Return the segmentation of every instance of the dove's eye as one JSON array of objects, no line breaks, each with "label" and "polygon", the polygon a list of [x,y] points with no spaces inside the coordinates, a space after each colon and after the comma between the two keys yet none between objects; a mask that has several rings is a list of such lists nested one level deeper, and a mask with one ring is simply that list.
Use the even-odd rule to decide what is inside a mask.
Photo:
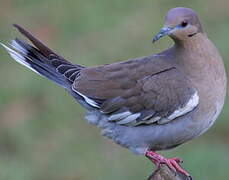
[{"label": "dove's eye", "polygon": [[187,21],[182,21],[181,26],[182,27],[184,28],[185,27],[189,24],[188,23]]}]

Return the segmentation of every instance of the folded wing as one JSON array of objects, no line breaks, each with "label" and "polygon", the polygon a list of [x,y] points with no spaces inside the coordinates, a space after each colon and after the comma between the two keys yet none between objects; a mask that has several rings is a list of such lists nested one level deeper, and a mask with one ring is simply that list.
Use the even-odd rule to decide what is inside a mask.
[{"label": "folded wing", "polygon": [[166,62],[160,60],[160,57],[154,56],[149,57],[145,57],[124,62],[84,69],[80,72],[80,76],[74,81],[73,87],[73,91],[81,94],[91,101],[97,102],[96,106],[100,109],[100,111],[108,116],[108,120],[119,124],[135,126],[141,124],[149,124],[154,123],[163,124],[168,122],[193,110],[198,105],[199,99],[197,91],[191,82],[181,73],[177,69]]}]

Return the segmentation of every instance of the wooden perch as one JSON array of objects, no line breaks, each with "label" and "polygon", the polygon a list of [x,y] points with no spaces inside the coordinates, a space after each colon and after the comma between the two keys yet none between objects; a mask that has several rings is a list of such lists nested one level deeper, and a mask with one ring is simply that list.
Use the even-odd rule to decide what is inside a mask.
[{"label": "wooden perch", "polygon": [[156,169],[152,174],[147,180],[193,180],[192,177],[189,177],[182,174],[178,172],[176,172],[176,173],[168,168],[167,165],[163,164],[162,164],[160,168]]}]

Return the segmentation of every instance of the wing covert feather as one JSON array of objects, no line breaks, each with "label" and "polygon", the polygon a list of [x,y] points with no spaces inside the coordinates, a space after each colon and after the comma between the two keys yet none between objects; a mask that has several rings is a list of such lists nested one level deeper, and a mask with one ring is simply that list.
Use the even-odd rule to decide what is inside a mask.
[{"label": "wing covert feather", "polygon": [[[154,117],[157,122],[163,119],[163,123],[171,120],[164,120],[169,117],[177,117],[172,113],[177,113],[179,109],[182,110],[188,103],[193,96],[197,92],[192,83],[181,73],[174,67],[168,63],[161,60],[154,55],[153,58],[145,57],[141,59],[137,59],[119,63],[83,69],[80,73],[80,75],[75,81],[72,88],[77,92],[79,92],[91,99],[99,99],[103,100],[100,107],[100,111],[110,116],[117,117],[117,113],[121,116],[132,113],[125,118],[129,119],[121,118],[123,119],[117,118],[117,121],[121,121],[126,125],[135,125],[154,122]],[[195,101],[190,107],[186,107],[184,113],[193,109],[199,103]],[[183,115],[181,111],[178,115]],[[114,118],[109,118],[114,121]]]}]

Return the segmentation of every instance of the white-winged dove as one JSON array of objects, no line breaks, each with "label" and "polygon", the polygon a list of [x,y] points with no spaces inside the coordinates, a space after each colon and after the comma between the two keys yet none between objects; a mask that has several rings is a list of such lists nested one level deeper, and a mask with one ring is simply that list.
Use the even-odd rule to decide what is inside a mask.
[{"label": "white-winged dove", "polygon": [[9,53],[13,59],[37,73],[53,81],[68,91],[87,111],[86,118],[89,122],[98,126],[101,130],[103,135],[108,137],[122,146],[127,148],[136,153],[143,154],[158,166],[161,163],[166,163],[171,169],[176,170],[188,175],[188,173],[181,169],[179,165],[179,160],[175,158],[167,159],[152,151],[163,150],[173,148],[203,133],[213,124],[220,112],[223,106],[226,90],[226,77],[223,62],[216,48],[203,31],[201,24],[195,12],[191,9],[179,7],[169,10],[166,16],[164,26],[158,34],[153,38],[153,42],[168,34],[174,41],[174,46],[158,54],[138,58],[112,64],[93,67],[85,67],[71,63],[66,60],[48,48],[28,32],[18,25],[14,25],[18,30],[32,42],[34,46],[30,45],[26,42],[17,38],[10,43],[11,48],[3,45]]}]

